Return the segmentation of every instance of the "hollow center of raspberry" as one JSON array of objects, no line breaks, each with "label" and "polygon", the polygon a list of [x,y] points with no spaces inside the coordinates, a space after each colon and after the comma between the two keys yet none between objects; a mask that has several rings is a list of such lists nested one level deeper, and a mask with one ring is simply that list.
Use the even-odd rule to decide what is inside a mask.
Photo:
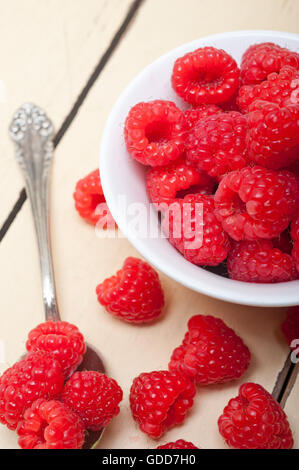
[{"label": "hollow center of raspberry", "polygon": [[237,193],[235,193],[232,198],[232,207],[234,211],[234,213],[238,214],[246,212],[246,203],[244,203],[244,202]]},{"label": "hollow center of raspberry", "polygon": [[98,205],[105,202],[105,198],[104,195],[95,194],[91,195],[91,197],[90,209],[94,212]]},{"label": "hollow center of raspberry", "polygon": [[161,144],[166,142],[170,139],[172,131],[172,127],[173,127],[171,123],[163,121],[158,121],[150,123],[146,126],[145,131],[146,138],[147,138],[149,142]]},{"label": "hollow center of raspberry", "polygon": [[193,77],[191,77],[191,80],[193,84],[194,85],[206,87],[216,87],[221,84],[223,80],[221,74],[220,75],[214,71],[205,72],[201,71],[201,72],[194,73]]}]

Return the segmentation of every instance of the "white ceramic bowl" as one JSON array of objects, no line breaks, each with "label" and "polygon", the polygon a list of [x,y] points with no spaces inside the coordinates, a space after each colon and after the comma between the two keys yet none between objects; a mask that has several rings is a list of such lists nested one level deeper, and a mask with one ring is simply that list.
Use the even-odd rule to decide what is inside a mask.
[{"label": "white ceramic bowl", "polygon": [[[123,233],[143,256],[153,265],[170,277],[182,284],[196,291],[221,299],[236,303],[257,306],[285,306],[299,304],[299,280],[276,284],[257,284],[234,281],[207,271],[186,261],[182,255],[164,238],[153,238],[137,236],[132,226],[132,216],[123,208],[119,206],[119,195],[125,195],[127,204],[139,202],[144,204],[149,211],[149,202],[145,187],[145,168],[128,156],[124,142],[123,127],[125,118],[130,108],[138,102],[156,99],[167,99],[175,101],[179,107],[185,106],[181,99],[177,97],[171,87],[170,78],[173,65],[176,58],[199,47],[210,46],[223,49],[229,53],[239,62],[243,53],[249,45],[261,42],[273,42],[299,52],[299,35],[272,31],[240,31],[220,34],[202,38],[177,48],[161,57],[142,71],[123,92],[115,104],[107,121],[102,140],[100,155],[101,177],[106,200],[114,218]],[[159,225],[158,215],[154,214],[154,224]]]}]

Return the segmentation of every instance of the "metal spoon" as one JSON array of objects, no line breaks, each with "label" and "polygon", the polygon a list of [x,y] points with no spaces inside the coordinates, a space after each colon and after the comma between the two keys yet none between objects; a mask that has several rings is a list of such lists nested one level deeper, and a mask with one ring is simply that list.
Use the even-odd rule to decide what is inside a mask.
[{"label": "metal spoon", "polygon": [[[49,183],[51,163],[53,158],[53,125],[43,110],[31,103],[26,103],[16,111],[9,129],[10,136],[15,145],[16,158],[21,168],[25,181],[27,193],[31,204],[39,251],[43,298],[46,320],[61,321],[56,296],[50,240],[49,223]],[[101,358],[94,348],[88,345],[82,362],[77,370],[92,370],[104,372],[104,365]],[[84,448],[95,447],[102,434],[103,430],[95,432],[89,432],[85,441]]]}]

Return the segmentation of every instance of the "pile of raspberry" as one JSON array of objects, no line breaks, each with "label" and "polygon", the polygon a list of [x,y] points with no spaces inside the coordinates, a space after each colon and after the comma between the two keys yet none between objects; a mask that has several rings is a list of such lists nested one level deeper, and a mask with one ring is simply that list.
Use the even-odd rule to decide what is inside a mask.
[{"label": "pile of raspberry", "polygon": [[162,226],[171,244],[191,263],[204,267],[224,265],[228,277],[240,281],[260,283],[272,283],[290,281],[299,278],[298,264],[299,162],[299,54],[272,43],[263,43],[250,46],[245,52],[239,68],[235,60],[225,51],[211,47],[203,47],[179,57],[174,63],[171,79],[173,90],[190,106],[182,111],[174,102],[160,99],[136,104],[128,113],[124,128],[124,137],[129,154],[140,163],[147,166],[146,186],[149,198],[163,218]]},{"label": "pile of raspberry", "polygon": [[86,349],[84,338],[77,327],[69,323],[61,321],[56,322],[48,321],[39,325],[30,332],[26,343],[27,355],[4,372],[0,378],[0,422],[18,433],[18,443],[22,449],[79,449],[83,447],[90,431],[98,431],[107,425],[119,412],[119,403],[122,399],[123,392],[116,381],[97,371],[76,371],[83,359]]}]

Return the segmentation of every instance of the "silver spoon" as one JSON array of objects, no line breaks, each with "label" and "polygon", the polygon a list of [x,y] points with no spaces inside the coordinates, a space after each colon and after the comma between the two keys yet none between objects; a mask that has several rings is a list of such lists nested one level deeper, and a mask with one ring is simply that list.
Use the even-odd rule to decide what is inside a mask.
[{"label": "silver spoon", "polygon": [[[16,111],[9,129],[10,136],[15,145],[16,158],[21,168],[25,181],[27,194],[30,200],[35,227],[39,251],[43,298],[46,320],[61,321],[56,296],[50,240],[49,223],[49,184],[51,163],[53,158],[53,125],[43,110],[31,103],[26,103]],[[88,345],[82,362],[77,370],[92,370],[104,372],[104,365],[101,358],[94,348]],[[88,432],[85,441],[84,448],[95,447],[102,434],[103,430],[95,432]]]}]

